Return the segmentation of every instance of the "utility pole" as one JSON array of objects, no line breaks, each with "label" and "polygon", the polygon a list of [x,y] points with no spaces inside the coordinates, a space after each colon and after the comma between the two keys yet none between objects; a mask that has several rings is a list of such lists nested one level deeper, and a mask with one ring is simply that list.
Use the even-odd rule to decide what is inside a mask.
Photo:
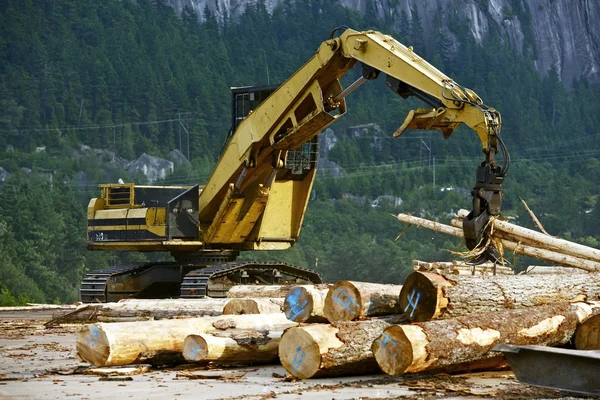
[{"label": "utility pole", "polygon": [[421,137],[421,140],[422,144],[426,147],[429,152],[428,161],[428,167],[431,167],[431,148]]},{"label": "utility pole", "polygon": [[[184,125],[181,118],[182,115],[188,116],[192,113],[189,112],[185,113],[178,113],[178,121],[180,125],[180,130],[182,127],[187,134],[187,160],[190,161],[190,150],[189,135],[189,131],[187,127],[187,117],[186,120],[186,125]],[[181,133],[179,138],[180,144],[180,152],[181,150]]]},{"label": "utility pole", "polygon": [[264,58],[266,69],[268,85],[270,85],[270,80],[268,64],[267,61],[266,52],[263,48],[262,52],[263,51]]},{"label": "utility pole", "polygon": [[433,157],[433,185],[434,189],[436,185],[436,180],[435,163],[435,157]]}]

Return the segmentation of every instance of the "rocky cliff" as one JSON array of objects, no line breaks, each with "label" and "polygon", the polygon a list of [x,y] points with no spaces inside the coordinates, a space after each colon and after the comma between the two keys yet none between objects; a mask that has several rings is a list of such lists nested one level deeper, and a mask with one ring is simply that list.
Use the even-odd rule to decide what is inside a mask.
[{"label": "rocky cliff", "polygon": [[[481,42],[494,30],[499,32],[505,43],[531,59],[539,73],[545,73],[555,67],[560,79],[569,86],[573,79],[582,77],[595,81],[600,81],[600,24],[592,22],[600,20],[600,1],[596,0],[339,0],[340,4],[365,13],[368,5],[375,12],[378,18],[394,21],[399,25],[403,11],[410,18],[415,10],[420,14],[426,36],[435,29],[441,29],[452,38],[452,34],[446,27],[460,20],[468,21],[471,33],[476,41]],[[248,5],[254,4],[257,0],[167,0],[179,13],[186,5],[194,9],[201,20],[206,6],[221,20],[226,13],[234,19],[241,14]],[[284,0],[264,0],[267,10],[271,11]],[[434,16],[442,12],[442,23],[434,22]]]}]

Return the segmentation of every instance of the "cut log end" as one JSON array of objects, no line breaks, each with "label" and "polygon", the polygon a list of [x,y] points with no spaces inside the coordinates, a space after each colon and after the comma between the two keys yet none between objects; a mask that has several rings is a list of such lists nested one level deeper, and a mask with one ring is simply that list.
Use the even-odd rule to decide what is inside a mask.
[{"label": "cut log end", "polygon": [[439,275],[421,272],[416,272],[408,276],[405,282],[400,293],[399,300],[401,309],[410,320],[414,322],[421,322],[433,319],[440,311],[442,301],[439,297],[438,289],[433,281],[444,280],[444,278]]},{"label": "cut log end", "polygon": [[205,339],[200,335],[193,334],[195,335],[188,335],[185,339],[182,346],[182,352],[187,361],[194,361],[198,362],[206,359],[208,355],[208,345]]},{"label": "cut log end", "polygon": [[373,342],[372,351],[378,364],[382,371],[389,375],[402,375],[413,362],[413,350],[409,340],[400,326],[394,325],[384,330],[380,337]]},{"label": "cut log end", "polygon": [[250,299],[234,298],[229,300],[223,308],[223,315],[242,315],[267,314],[280,313],[283,300],[279,298],[264,298]]},{"label": "cut log end", "polygon": [[600,315],[596,315],[588,319],[579,325],[574,336],[574,343],[577,350],[600,350]]},{"label": "cut log end", "polygon": [[77,335],[76,342],[76,348],[77,352],[82,359],[96,366],[105,366],[110,356],[110,347],[109,342],[103,329],[100,328],[99,323],[85,326]]},{"label": "cut log end", "polygon": [[[321,355],[319,343],[308,331],[302,328],[289,328],[283,336],[279,345],[279,358],[284,368],[294,376],[298,378],[305,379],[313,377],[319,370],[321,362]],[[335,328],[323,325],[330,330]]]},{"label": "cut log end", "polygon": [[283,311],[288,319],[295,322],[307,322],[313,313],[314,304],[313,297],[305,287],[297,286],[290,290],[286,296],[283,307]]},{"label": "cut log end", "polygon": [[325,307],[324,312],[326,317],[330,322],[339,321],[351,321],[360,317],[363,306],[359,290],[349,281],[342,281],[330,288],[325,301]]}]

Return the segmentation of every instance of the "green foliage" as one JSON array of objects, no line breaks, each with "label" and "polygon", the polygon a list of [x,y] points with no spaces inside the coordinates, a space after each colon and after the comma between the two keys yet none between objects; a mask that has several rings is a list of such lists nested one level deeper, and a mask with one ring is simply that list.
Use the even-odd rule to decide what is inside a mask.
[{"label": "green foliage", "polygon": [[[441,7],[433,17],[435,27],[426,36],[417,9],[380,21],[371,1],[364,15],[327,0],[285,0],[269,14],[263,1],[248,8],[235,23],[226,14],[222,23],[207,9],[201,24],[192,8],[185,8],[180,19],[163,0],[105,1],[6,0],[0,8],[0,165],[13,174],[0,189],[0,304],[74,300],[83,272],[126,261],[142,261],[163,255],[108,254],[85,251],[85,208],[89,198],[96,195],[96,184],[126,176],[121,166],[111,164],[112,154],[131,160],[145,152],[163,157],[177,147],[192,160],[164,180],[164,184],[205,183],[217,160],[229,127],[229,87],[283,82],[309,58],[337,25],[346,25],[358,30],[378,29],[395,37],[464,86],[474,89],[487,103],[503,113],[503,135],[514,161],[505,183],[504,214],[513,217],[520,225],[533,226],[518,199],[525,198],[550,233],[598,247],[600,240],[600,210],[597,178],[600,174],[597,128],[600,124],[598,88],[580,80],[565,88],[554,71],[541,78],[528,58],[536,49],[528,47],[523,58],[506,47],[494,29],[483,44],[475,43],[465,22],[452,13],[443,17]],[[457,208],[469,208],[476,165],[483,159],[476,134],[463,126],[446,141],[438,133],[410,132],[398,139],[390,138],[410,109],[424,105],[395,96],[380,80],[368,83],[348,97],[349,113],[332,127],[340,140],[328,156],[347,172],[340,180],[326,175],[318,176],[299,243],[287,252],[244,253],[245,259],[276,259],[321,271],[327,280],[348,279],[400,283],[411,270],[411,259],[448,260],[461,243],[451,238],[414,228],[393,241],[403,228],[391,214],[409,212],[446,222]],[[517,16],[524,24],[527,46],[533,45],[528,9],[516,0],[503,10],[505,19]],[[375,122],[381,130],[370,130],[359,137],[344,132],[347,127]],[[358,78],[358,69],[343,78],[344,85]],[[99,153],[78,150],[82,144],[106,151]],[[380,197],[386,195],[402,198],[401,205]],[[453,22],[442,30],[444,17]]]}]

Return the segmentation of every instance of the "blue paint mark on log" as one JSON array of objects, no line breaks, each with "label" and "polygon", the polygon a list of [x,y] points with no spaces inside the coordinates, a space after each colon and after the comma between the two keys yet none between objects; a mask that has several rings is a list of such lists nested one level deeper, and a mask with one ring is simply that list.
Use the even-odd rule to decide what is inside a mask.
[{"label": "blue paint mark on log", "polygon": [[100,331],[97,326],[94,326],[91,331],[87,342],[88,346],[93,346],[93,347],[97,346],[97,345],[99,341]]},{"label": "blue paint mark on log", "polygon": [[305,309],[308,303],[308,300],[304,300],[301,304],[300,302],[301,290],[298,288],[293,288],[291,292],[287,296],[285,301],[289,304],[290,308],[286,313],[286,317],[290,320],[294,321],[300,315],[306,312]]},{"label": "blue paint mark on log", "polygon": [[200,343],[197,343],[195,347],[194,347],[190,353],[191,353],[191,358],[192,360],[196,360],[198,354],[202,347]]},{"label": "blue paint mark on log", "polygon": [[387,345],[390,344],[395,348],[397,348],[398,347],[395,341],[392,339],[384,332],[378,340],[379,343],[381,347],[386,347],[387,349]]},{"label": "blue paint mark on log", "polygon": [[[360,307],[348,293],[345,289],[341,288],[337,288],[333,296],[333,300],[344,308],[349,312],[353,312]],[[342,299],[345,298],[345,300]]]},{"label": "blue paint mark on log", "polygon": [[[301,347],[299,346],[298,346],[294,357],[291,364],[294,368],[292,373],[295,374],[301,366],[304,359],[306,355],[306,353],[302,351]],[[302,352],[300,355],[301,350]]]},{"label": "blue paint mark on log", "polygon": [[410,309],[411,311],[409,317],[412,318],[417,307],[418,306],[421,295],[420,291],[419,291],[415,288],[414,288],[411,293],[408,297],[408,303],[404,309],[404,313],[407,313]]}]

